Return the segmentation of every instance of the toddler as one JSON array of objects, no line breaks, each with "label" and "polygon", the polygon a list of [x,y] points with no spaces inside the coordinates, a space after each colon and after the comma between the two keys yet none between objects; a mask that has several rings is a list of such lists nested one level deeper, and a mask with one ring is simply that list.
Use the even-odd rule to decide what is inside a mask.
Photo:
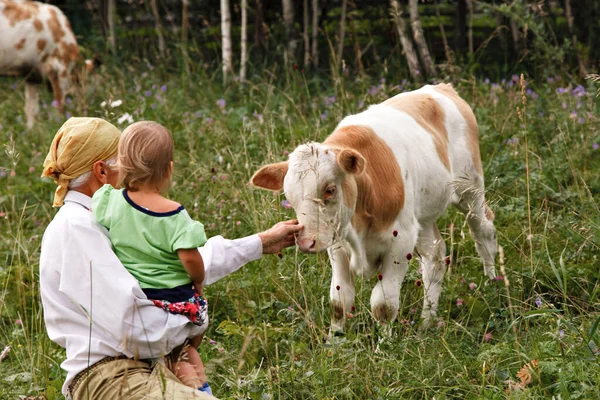
[{"label": "toddler", "polygon": [[[203,297],[204,263],[197,248],[207,241],[202,223],[192,220],[182,205],[166,198],[162,194],[169,188],[173,167],[174,146],[170,132],[160,124],[149,121],[141,121],[128,126],[120,137],[118,160],[120,191],[106,184],[94,194],[92,210],[97,222],[106,227],[116,254],[127,270],[138,280],[143,291],[156,305],[173,314],[184,314],[196,325],[208,327],[207,304]],[[206,378],[202,361],[196,349],[202,340],[202,335],[191,339],[171,352],[171,368],[180,381],[187,385],[212,394]]]}]

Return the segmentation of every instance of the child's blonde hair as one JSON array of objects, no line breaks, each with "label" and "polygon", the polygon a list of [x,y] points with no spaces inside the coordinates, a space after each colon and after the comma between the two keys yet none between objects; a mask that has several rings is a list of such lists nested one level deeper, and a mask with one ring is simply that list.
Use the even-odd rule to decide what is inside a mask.
[{"label": "child's blonde hair", "polygon": [[129,125],[123,132],[120,138],[118,154],[119,181],[120,186],[130,191],[137,191],[143,186],[153,186],[161,192],[168,188],[170,184],[171,164],[173,160],[174,148],[173,142],[170,132],[161,124],[151,121],[141,121]]}]

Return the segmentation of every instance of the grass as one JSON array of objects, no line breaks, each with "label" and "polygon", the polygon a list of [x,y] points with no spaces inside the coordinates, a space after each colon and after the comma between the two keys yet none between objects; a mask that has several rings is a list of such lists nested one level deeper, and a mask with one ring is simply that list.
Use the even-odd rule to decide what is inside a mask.
[{"label": "grass", "polygon": [[[486,282],[463,216],[451,208],[438,223],[452,257],[441,298],[438,326],[429,331],[420,331],[418,318],[423,297],[417,259],[413,260],[401,293],[401,311],[388,338],[371,318],[368,300],[374,282],[358,281],[356,311],[347,325],[347,334],[330,345],[323,344],[330,320],[328,290],[331,271],[326,256],[305,256],[290,248],[281,257],[267,256],[206,289],[211,305],[212,322],[201,350],[214,391],[219,397],[236,399],[305,398],[328,399],[473,398],[600,398],[599,325],[600,192],[599,105],[594,87],[580,88],[563,81],[531,83],[532,92],[522,93],[518,82],[491,84],[470,78],[454,82],[460,94],[474,107],[478,120],[488,199],[496,215],[503,281]],[[297,145],[310,140],[323,140],[343,116],[415,86],[391,74],[369,78],[343,75],[331,80],[305,77],[301,71],[274,67],[244,85],[234,84],[224,90],[218,78],[200,70],[191,76],[146,65],[120,67],[109,63],[93,76],[85,89],[74,95],[66,110],[73,115],[101,116],[115,123],[127,112],[136,120],[149,119],[164,123],[173,133],[176,145],[176,174],[170,196],[186,206],[193,218],[204,222],[208,234],[236,238],[266,229],[277,221],[293,217],[292,211],[281,206],[282,196],[248,188],[249,176],[264,163],[282,160]],[[64,120],[50,103],[50,94],[43,94],[44,106],[34,130],[24,130],[24,82],[0,80],[0,134],[7,154],[0,162],[0,351],[10,345],[10,353],[0,364],[0,400],[44,394],[48,399],[61,399],[63,350],[48,340],[44,326],[38,288],[39,249],[44,229],[55,214],[50,205],[55,185],[38,177],[51,139]],[[99,104],[119,99],[124,103],[114,109]]]}]

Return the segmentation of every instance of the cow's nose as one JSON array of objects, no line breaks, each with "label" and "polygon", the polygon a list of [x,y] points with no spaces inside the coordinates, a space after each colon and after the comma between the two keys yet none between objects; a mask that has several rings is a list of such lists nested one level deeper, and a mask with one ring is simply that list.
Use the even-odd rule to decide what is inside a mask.
[{"label": "cow's nose", "polygon": [[316,242],[315,237],[311,237],[307,238],[303,238],[298,240],[298,245],[301,251],[307,253],[312,253],[316,252]]}]

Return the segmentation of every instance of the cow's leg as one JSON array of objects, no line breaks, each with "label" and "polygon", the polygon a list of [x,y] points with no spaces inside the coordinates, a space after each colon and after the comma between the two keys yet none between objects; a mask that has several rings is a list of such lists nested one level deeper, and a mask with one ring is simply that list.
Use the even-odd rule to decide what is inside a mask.
[{"label": "cow's leg", "polygon": [[38,84],[30,83],[26,83],[25,96],[25,103],[26,124],[28,129],[33,128],[36,117],[39,112],[39,96],[40,90]]},{"label": "cow's leg", "polygon": [[436,318],[441,290],[443,282],[446,266],[444,261],[446,249],[445,243],[435,223],[424,224],[421,229],[417,245],[421,261],[424,287],[424,301],[422,313],[423,323],[423,327],[427,328],[431,327]]},{"label": "cow's leg", "polygon": [[392,321],[397,317],[399,308],[400,289],[408,269],[408,263],[407,254],[412,254],[417,239],[418,231],[418,225],[415,223],[406,227],[398,227],[399,236],[394,238],[389,253],[382,258],[381,271],[378,277],[378,281],[372,292],[370,300],[372,312],[375,319],[382,324],[385,324]]},{"label": "cow's leg", "polygon": [[486,204],[483,189],[468,187],[464,191],[456,193],[457,198],[454,204],[465,216],[478,253],[483,261],[485,275],[492,279],[496,277],[495,264],[494,265],[497,248],[496,230],[493,223],[493,213]]},{"label": "cow's leg", "polygon": [[353,277],[350,268],[350,252],[342,245],[337,244],[327,249],[332,267],[332,278],[330,290],[330,303],[332,310],[331,332],[339,332],[343,332],[346,318],[354,304],[355,292]]}]

